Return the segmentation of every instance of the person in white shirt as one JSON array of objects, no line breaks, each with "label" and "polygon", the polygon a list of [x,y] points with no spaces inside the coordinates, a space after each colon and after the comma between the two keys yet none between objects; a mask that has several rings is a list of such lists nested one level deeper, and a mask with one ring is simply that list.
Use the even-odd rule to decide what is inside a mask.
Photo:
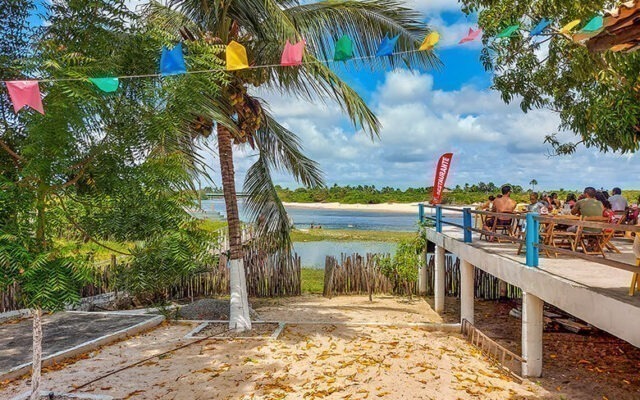
[{"label": "person in white shirt", "polygon": [[613,195],[608,198],[608,200],[611,204],[611,209],[614,211],[625,211],[628,205],[627,201],[621,194],[621,189],[617,187],[612,189]]}]

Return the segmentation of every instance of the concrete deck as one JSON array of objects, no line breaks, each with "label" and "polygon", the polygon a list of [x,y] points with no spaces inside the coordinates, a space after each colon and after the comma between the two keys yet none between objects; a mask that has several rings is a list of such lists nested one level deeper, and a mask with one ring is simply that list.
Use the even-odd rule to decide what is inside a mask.
[{"label": "concrete deck", "polygon": [[[89,351],[97,347],[125,336],[134,334],[156,325],[162,321],[163,317],[156,315],[141,315],[77,312],[61,312],[43,317],[43,360],[57,361],[78,354],[78,351]],[[32,321],[29,317],[18,322],[5,323],[0,325],[0,377],[8,379],[20,372],[28,370],[32,355]]]},{"label": "concrete deck", "polygon": [[[562,255],[547,257],[541,252],[538,268],[526,267],[524,254],[517,256],[518,244],[489,242],[480,239],[475,234],[471,244],[462,243],[462,230],[446,225],[440,235],[431,229],[427,230],[427,239],[444,248],[462,259],[487,272],[538,297],[595,326],[640,347],[640,292],[631,298],[628,294],[632,273],[602,264]],[[635,265],[635,258],[631,251],[632,241],[621,239],[614,242],[623,254],[606,253],[607,258]]]}]

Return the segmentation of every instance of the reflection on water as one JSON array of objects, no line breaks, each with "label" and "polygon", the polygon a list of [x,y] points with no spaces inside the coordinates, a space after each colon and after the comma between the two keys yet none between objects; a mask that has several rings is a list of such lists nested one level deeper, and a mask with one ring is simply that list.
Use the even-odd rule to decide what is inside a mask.
[{"label": "reflection on water", "polygon": [[294,250],[301,258],[301,263],[302,267],[323,269],[325,265],[325,260],[326,256],[334,256],[339,260],[342,253],[349,255],[356,253],[363,255],[367,253],[384,253],[395,254],[396,244],[387,242],[361,241],[347,241],[343,242],[325,241],[319,241],[315,242],[294,242]]}]

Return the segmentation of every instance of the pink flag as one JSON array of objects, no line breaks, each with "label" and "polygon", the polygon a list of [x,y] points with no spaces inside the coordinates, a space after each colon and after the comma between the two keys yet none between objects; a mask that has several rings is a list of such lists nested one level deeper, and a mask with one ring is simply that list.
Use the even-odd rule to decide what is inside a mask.
[{"label": "pink flag", "polygon": [[305,42],[303,39],[294,45],[290,44],[289,40],[287,40],[281,59],[281,66],[297,66],[302,64],[302,59],[304,51]]},{"label": "pink flag", "polygon": [[459,44],[464,44],[462,43],[470,42],[476,39],[482,32],[482,30],[480,29],[474,31],[472,28],[469,28],[469,30],[468,35],[461,40],[460,40]]},{"label": "pink flag", "polygon": [[16,113],[25,106],[28,106],[44,115],[44,111],[40,92],[39,88],[38,81],[7,81],[6,83],[9,95],[13,103],[14,109]]}]

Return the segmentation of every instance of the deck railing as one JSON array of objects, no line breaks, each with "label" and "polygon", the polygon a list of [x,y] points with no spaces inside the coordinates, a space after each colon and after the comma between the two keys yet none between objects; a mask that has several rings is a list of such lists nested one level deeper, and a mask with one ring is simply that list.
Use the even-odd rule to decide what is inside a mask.
[{"label": "deck railing", "polygon": [[[524,246],[526,258],[526,265],[532,267],[538,267],[540,250],[551,253],[568,255],[635,273],[640,270],[637,266],[623,262],[555,246],[542,242],[540,236],[540,225],[549,223],[586,228],[595,228],[602,232],[610,231],[640,234],[640,226],[599,222],[564,218],[560,215],[556,216],[542,215],[533,212],[523,213],[499,213],[486,211],[474,210],[468,207],[459,208],[437,205],[419,204],[419,216],[420,222],[431,221],[435,224],[435,232],[442,233],[443,226],[452,226],[463,230],[463,242],[472,244],[473,238],[473,233],[478,233],[487,237],[504,240]],[[507,235],[472,226],[473,215],[497,218],[508,219],[515,222],[518,235],[513,234]],[[443,215],[443,211],[462,214],[462,224],[447,220]],[[432,210],[431,215],[427,215],[426,209]],[[589,236],[589,231],[584,233]]]}]

